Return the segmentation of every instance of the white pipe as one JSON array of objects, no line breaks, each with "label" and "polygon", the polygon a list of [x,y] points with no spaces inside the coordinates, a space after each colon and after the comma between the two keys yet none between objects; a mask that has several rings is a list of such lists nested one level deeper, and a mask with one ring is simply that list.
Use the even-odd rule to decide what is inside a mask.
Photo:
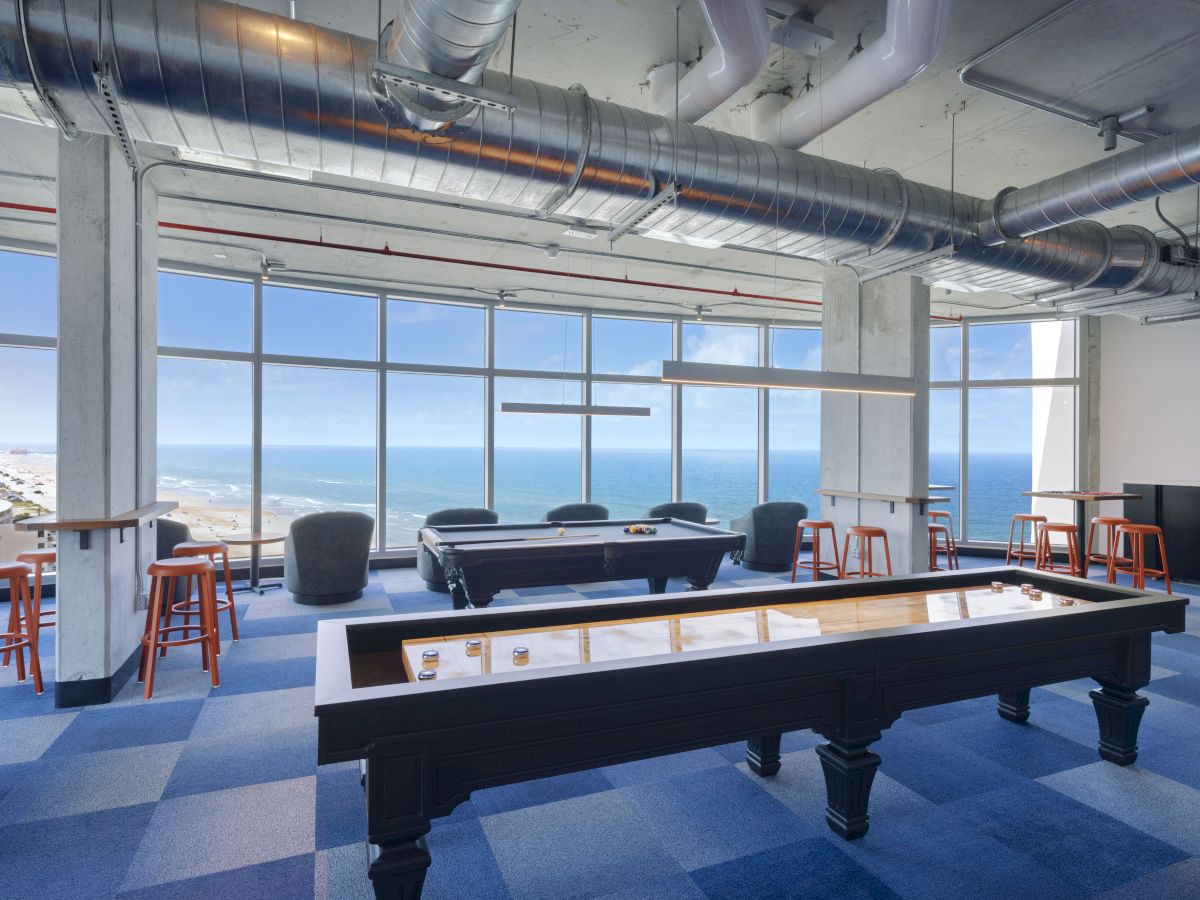
[{"label": "white pipe", "polygon": [[776,118],[763,124],[763,131],[754,137],[789,149],[802,147],[820,134],[908,83],[929,65],[941,49],[946,34],[951,0],[888,0],[886,29],[883,35],[858,54],[815,89],[799,97],[782,110]]},{"label": "white pipe", "polygon": [[[678,83],[678,119],[694,124],[751,82],[760,72],[765,64],[771,43],[767,17],[761,0],[698,0],[703,12],[715,45]],[[650,111],[665,117],[676,118],[674,77],[679,65],[676,61],[652,71],[650,81]]]}]

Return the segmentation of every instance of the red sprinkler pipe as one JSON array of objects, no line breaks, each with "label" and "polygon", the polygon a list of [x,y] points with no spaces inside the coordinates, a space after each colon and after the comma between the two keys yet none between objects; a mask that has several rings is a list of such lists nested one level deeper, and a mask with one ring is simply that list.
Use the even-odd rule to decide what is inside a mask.
[{"label": "red sprinkler pipe", "polygon": [[[382,248],[239,230],[166,221],[159,221],[160,228],[281,243],[378,255],[420,261],[442,263],[497,270],[608,283],[745,299],[781,302],[818,307],[823,306],[821,301],[742,292],[735,288],[731,290],[643,280],[578,272],[563,272],[551,269],[395,250],[385,243]],[[0,208],[55,215],[55,208],[0,201]],[[963,317],[931,314],[929,318],[950,321],[961,321]]]}]

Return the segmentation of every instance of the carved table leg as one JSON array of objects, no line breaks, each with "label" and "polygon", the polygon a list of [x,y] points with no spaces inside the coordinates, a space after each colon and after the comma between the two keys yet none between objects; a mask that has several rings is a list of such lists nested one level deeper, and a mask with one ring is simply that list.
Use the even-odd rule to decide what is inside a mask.
[{"label": "carved table leg", "polygon": [[426,873],[431,861],[423,834],[415,839],[387,843],[380,846],[369,844],[370,861],[368,875],[372,882],[376,900],[420,900]]},{"label": "carved table leg", "polygon": [[780,754],[781,734],[775,734],[752,738],[747,741],[747,764],[752,771],[763,778],[774,775],[781,769]]},{"label": "carved table leg", "polygon": [[661,594],[666,592],[668,581],[668,577],[651,577],[647,578],[650,594]]},{"label": "carved table leg", "polygon": [[834,832],[849,840],[865,836],[869,826],[867,811],[871,786],[882,757],[868,750],[869,745],[881,736],[875,734],[867,737],[851,739],[836,739],[817,747],[825,778],[827,793],[826,821]]},{"label": "carved table leg", "polygon": [[1026,688],[1001,691],[998,696],[997,711],[1002,718],[1017,723],[1024,723],[1029,719],[1030,715],[1029,701],[1030,697],[1030,689]]},{"label": "carved table leg", "polygon": [[1099,753],[1103,759],[1123,766],[1131,764],[1137,759],[1137,740],[1140,723],[1149,700],[1126,688],[1101,682],[1101,688],[1090,692],[1097,716],[1099,728]]}]

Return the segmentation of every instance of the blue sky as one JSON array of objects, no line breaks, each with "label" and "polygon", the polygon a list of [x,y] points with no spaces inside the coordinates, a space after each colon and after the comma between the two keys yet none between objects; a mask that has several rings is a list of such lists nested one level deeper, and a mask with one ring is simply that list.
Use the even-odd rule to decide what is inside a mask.
[{"label": "blue sky", "polygon": [[[370,372],[267,365],[263,375],[263,426],[265,443],[374,445],[376,381]],[[161,443],[245,444],[249,442],[251,373],[249,363],[165,358],[159,362]],[[376,358],[377,299],[372,295],[341,294],[265,285],[263,342],[266,353],[370,360]],[[479,378],[391,374],[388,391],[388,442],[397,446],[481,446],[484,386]],[[242,352],[251,350],[252,286],[244,282],[162,273],[159,282],[159,332],[162,345]],[[480,309],[391,299],[386,310],[388,358],[394,362],[479,366],[484,360],[484,314]],[[0,348],[0,446],[54,442],[54,351]],[[495,344],[498,367],[546,372],[580,371],[582,327],[579,316],[497,309]],[[691,449],[754,449],[758,411],[753,390],[684,388],[684,444]],[[55,333],[55,261],[48,257],[0,251],[0,272],[9,288],[0,295],[0,331],[50,336]],[[671,350],[671,328],[664,322],[593,318],[593,365],[595,373],[654,375]],[[649,419],[599,419],[593,422],[594,447],[668,448],[670,393],[667,387],[597,383],[595,402],[652,407]],[[1032,438],[1032,397],[1030,389],[979,389],[972,391],[970,431],[973,452],[1028,452]],[[1032,329],[1062,327],[1051,322],[982,325],[970,329],[969,360],[973,379],[1028,378],[1032,371]],[[755,328],[688,321],[683,330],[684,359],[754,365],[760,362]],[[801,451],[819,448],[819,396],[810,392],[775,391],[772,396],[771,447]],[[498,447],[579,447],[578,418],[496,413]],[[579,384],[568,380],[498,379],[495,401],[580,402]],[[779,328],[772,331],[771,365],[820,368],[819,331]],[[931,450],[957,450],[958,401],[953,391],[931,395]],[[960,327],[934,327],[931,336],[931,377],[935,380],[957,379],[960,363]]]}]

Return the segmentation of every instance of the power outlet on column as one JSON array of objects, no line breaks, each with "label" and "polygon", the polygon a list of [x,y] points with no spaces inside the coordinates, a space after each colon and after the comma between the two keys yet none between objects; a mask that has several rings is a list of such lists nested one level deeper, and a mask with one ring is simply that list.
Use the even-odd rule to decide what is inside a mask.
[{"label": "power outlet on column", "polygon": [[861,558],[860,549],[859,545],[855,544],[849,548],[849,554],[852,558],[857,559]]},{"label": "power outlet on column", "polygon": [[139,590],[136,595],[135,600],[135,611],[145,611],[149,605],[149,594],[143,590]]}]

